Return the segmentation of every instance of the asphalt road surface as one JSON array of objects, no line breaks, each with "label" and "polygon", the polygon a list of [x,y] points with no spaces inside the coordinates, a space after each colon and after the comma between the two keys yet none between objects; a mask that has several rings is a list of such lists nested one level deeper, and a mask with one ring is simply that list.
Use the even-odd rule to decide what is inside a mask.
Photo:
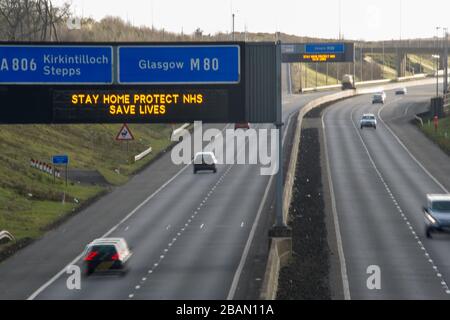
[{"label": "asphalt road surface", "polygon": [[[348,280],[347,298],[359,299],[450,299],[450,257],[449,253],[450,235],[435,235],[433,239],[427,239],[424,234],[424,219],[422,211],[426,193],[447,193],[450,188],[450,162],[448,156],[433,145],[415,128],[409,124],[415,113],[424,111],[427,103],[435,91],[433,85],[410,88],[407,96],[395,96],[392,91],[388,91],[385,105],[371,105],[371,96],[366,95],[342,101],[328,108],[322,118],[325,129],[326,143],[340,233],[345,264],[344,275]],[[378,119],[377,130],[359,128],[359,121],[363,113],[374,113]],[[373,288],[376,283],[370,276],[374,274],[374,270],[379,270],[381,289]]]},{"label": "asphalt road surface", "polygon": [[[236,298],[236,292],[249,280],[241,276],[244,264],[253,255],[249,245],[261,219],[267,219],[263,200],[267,194],[270,177],[260,175],[260,165],[219,165],[217,174],[203,173],[193,174],[192,165],[173,165],[169,153],[165,155],[134,177],[124,186],[119,187],[40,239],[0,264],[0,299],[219,299]],[[125,276],[109,275],[95,275],[82,280],[81,290],[69,290],[66,285],[69,276],[65,271],[67,265],[80,264],[80,255],[86,244],[97,237],[124,237],[132,248],[134,254],[130,261],[129,271]],[[283,95],[283,119],[287,124],[291,116],[309,101],[327,93],[321,92],[297,96]],[[270,128],[270,125],[258,125],[257,128]],[[222,130],[232,126],[214,126]]]}]

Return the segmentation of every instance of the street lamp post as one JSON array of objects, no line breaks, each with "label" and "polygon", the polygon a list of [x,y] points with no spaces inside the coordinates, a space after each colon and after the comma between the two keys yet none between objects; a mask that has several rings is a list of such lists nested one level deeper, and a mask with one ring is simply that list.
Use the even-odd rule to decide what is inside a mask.
[{"label": "street lamp post", "polygon": [[235,15],[236,14],[232,13],[232,41],[235,41]]},{"label": "street lamp post", "polygon": [[436,63],[436,97],[440,96],[439,95],[439,61],[440,57],[439,52],[439,37],[438,33],[441,28],[442,27],[436,27],[436,48],[437,54],[435,55]]},{"label": "street lamp post", "polygon": [[444,58],[443,56],[444,62],[444,79],[443,92],[444,98],[447,93],[448,89],[448,28],[444,28],[444,40],[443,38],[444,44]]}]

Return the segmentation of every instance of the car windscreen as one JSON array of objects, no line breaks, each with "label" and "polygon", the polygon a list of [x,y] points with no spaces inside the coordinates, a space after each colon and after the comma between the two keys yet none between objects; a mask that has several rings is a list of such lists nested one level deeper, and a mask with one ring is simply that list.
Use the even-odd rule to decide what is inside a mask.
[{"label": "car windscreen", "polygon": [[372,116],[363,116],[363,118],[361,119],[366,120],[373,120],[376,118]]},{"label": "car windscreen", "polygon": [[213,157],[209,154],[204,154],[203,157],[203,163],[209,164],[213,164],[214,162],[214,161]]},{"label": "car windscreen", "polygon": [[214,164],[214,160],[211,154],[199,154],[198,156],[197,154],[194,160],[194,163],[197,164]]},{"label": "car windscreen", "polygon": [[434,203],[433,201],[432,208],[433,210],[440,211],[449,212],[450,214],[450,201],[435,201]]}]

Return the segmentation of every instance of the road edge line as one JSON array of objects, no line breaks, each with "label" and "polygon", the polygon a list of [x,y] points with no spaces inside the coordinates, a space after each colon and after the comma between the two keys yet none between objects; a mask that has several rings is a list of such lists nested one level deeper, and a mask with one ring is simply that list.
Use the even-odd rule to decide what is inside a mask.
[{"label": "road edge line", "polygon": [[[161,186],[136,207],[121,220],[103,235],[100,238],[106,237],[116,230],[121,225],[130,218],[149,201],[180,175],[184,171],[187,169],[192,162],[192,159],[189,164],[180,169],[177,173],[168,180]],[[80,254],[49,280],[32,293],[26,300],[33,300],[41,293],[62,276],[62,274],[66,271],[68,267],[74,264],[82,258],[82,254]],[[225,131],[230,125],[226,125],[221,131]]]},{"label": "road edge line", "polygon": [[[233,277],[232,283],[227,296],[227,300],[233,300],[238,286],[243,269],[247,260],[248,254],[256,232],[256,228],[259,222],[260,217],[265,204],[266,204],[268,193],[272,184],[274,176],[276,175],[272,175],[269,180],[267,185],[259,208],[253,224],[242,255],[238,266]],[[283,134],[282,142],[283,146],[285,141],[291,120],[292,116],[298,112],[292,112],[288,119],[287,125]]]},{"label": "road edge line", "polygon": [[334,191],[329,161],[328,146],[327,147],[326,128],[324,118],[327,111],[326,109],[323,114],[321,120],[322,124],[324,147],[326,164],[327,170],[328,182],[331,200],[331,205],[335,230],[339,259],[340,263],[341,275],[345,300],[351,300],[349,284],[346,264],[340,229],[335,196]]},{"label": "road edge line", "polygon": [[408,154],[411,158],[428,176],[446,193],[450,193],[441,182],[430,173],[410,151],[404,144],[401,140],[393,131],[390,127],[383,119],[381,116],[381,111],[385,108],[385,105],[377,111],[378,117],[388,130],[391,134],[397,141]]}]

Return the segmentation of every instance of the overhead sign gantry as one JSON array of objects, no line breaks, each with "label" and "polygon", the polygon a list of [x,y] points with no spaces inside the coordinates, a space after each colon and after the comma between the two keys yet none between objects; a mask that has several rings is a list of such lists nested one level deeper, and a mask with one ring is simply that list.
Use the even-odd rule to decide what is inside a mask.
[{"label": "overhead sign gantry", "polygon": [[286,63],[312,63],[335,62],[354,62],[354,43],[344,42],[338,43],[316,43],[294,44],[282,44],[282,61]]},{"label": "overhead sign gantry", "polygon": [[276,51],[281,49],[273,43],[251,44],[238,42],[228,43],[201,43],[0,43],[0,123],[120,123],[124,122],[159,123],[189,122],[199,120],[206,122],[275,122],[278,97]]}]

